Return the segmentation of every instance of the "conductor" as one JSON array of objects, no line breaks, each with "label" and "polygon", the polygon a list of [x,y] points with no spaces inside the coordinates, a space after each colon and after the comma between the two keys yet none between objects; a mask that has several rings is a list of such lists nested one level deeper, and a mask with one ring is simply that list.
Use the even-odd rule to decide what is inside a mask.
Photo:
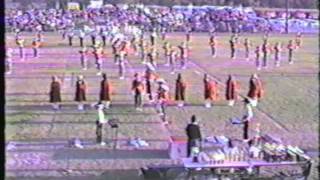
[{"label": "conductor", "polygon": [[188,124],[186,128],[186,133],[188,137],[187,148],[187,157],[190,157],[191,153],[192,146],[193,147],[198,147],[200,146],[201,136],[200,128],[199,126],[195,115],[192,115],[191,119],[191,123]]}]

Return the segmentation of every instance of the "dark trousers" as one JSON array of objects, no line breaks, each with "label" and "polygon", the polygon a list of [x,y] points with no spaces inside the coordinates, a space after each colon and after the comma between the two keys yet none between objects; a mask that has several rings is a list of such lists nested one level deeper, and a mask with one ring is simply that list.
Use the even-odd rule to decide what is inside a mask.
[{"label": "dark trousers", "polygon": [[38,49],[37,48],[33,48],[33,55],[34,57],[38,57]]},{"label": "dark trousers", "polygon": [[101,143],[103,138],[103,132],[102,134],[103,130],[103,124],[102,124],[97,121],[96,124],[96,135],[97,135],[96,139],[97,143]]},{"label": "dark trousers", "polygon": [[215,56],[216,52],[216,48],[212,46],[211,47],[211,52],[212,56]]},{"label": "dark trousers", "polygon": [[198,139],[188,139],[187,146],[187,157],[190,157],[191,153],[192,146],[193,147],[200,147],[200,140]]},{"label": "dark trousers", "polygon": [[244,123],[243,130],[243,139],[249,139],[249,121],[245,121]]},{"label": "dark trousers", "polygon": [[234,58],[235,56],[235,48],[231,48],[231,58]]},{"label": "dark trousers", "polygon": [[96,37],[95,36],[91,36],[92,45],[95,45],[96,43]]},{"label": "dark trousers", "polygon": [[267,53],[265,51],[263,54],[263,67],[267,67]]},{"label": "dark trousers", "polygon": [[74,39],[70,36],[68,37],[69,45],[70,46],[72,46],[72,39]]},{"label": "dark trousers", "polygon": [[143,106],[142,105],[142,97],[140,93],[136,93],[134,97],[135,105],[136,108],[139,107]]},{"label": "dark trousers", "polygon": [[100,36],[102,37],[103,47],[107,46],[106,45],[106,36]]},{"label": "dark trousers", "polygon": [[292,50],[289,50],[288,58],[290,58],[288,60],[290,61],[288,62],[292,62],[292,54],[293,54]]},{"label": "dark trousers", "polygon": [[83,47],[83,38],[80,37],[80,46]]},{"label": "dark trousers", "polygon": [[149,100],[150,100],[154,99],[152,97],[151,84],[150,80],[148,78],[146,81],[146,85],[147,93],[149,94],[148,97],[149,95]]}]

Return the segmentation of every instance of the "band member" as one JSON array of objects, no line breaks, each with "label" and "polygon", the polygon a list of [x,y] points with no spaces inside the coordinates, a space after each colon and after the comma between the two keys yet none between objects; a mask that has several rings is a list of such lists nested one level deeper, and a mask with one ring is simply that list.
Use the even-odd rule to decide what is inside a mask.
[{"label": "band member", "polygon": [[92,32],[90,36],[91,38],[92,45],[95,46],[96,44],[96,32]]},{"label": "band member", "polygon": [[113,41],[111,48],[112,46],[112,53],[114,57],[114,63],[117,64],[119,63],[119,55],[120,57],[119,50],[119,45],[120,39],[117,39],[114,43]]},{"label": "band member", "polygon": [[232,38],[229,40],[231,51],[231,59],[235,59],[236,57],[236,50],[237,36],[238,35],[234,34],[230,37]]},{"label": "band member", "polygon": [[186,42],[182,42],[180,46],[178,46],[178,47],[180,51],[180,57],[181,67],[182,69],[186,69],[186,65],[188,56],[188,51],[187,44]]},{"label": "band member", "polygon": [[101,47],[100,41],[99,43],[98,41],[94,47],[94,52],[93,52],[95,59],[96,66],[98,71],[97,75],[101,75],[102,71],[101,73],[102,69],[102,62],[103,64],[102,56],[104,55],[104,51],[102,45]]},{"label": "band member", "polygon": [[119,52],[118,69],[119,67],[119,77],[120,79],[124,79],[125,75],[125,59],[127,54],[124,48],[122,48]]},{"label": "band member", "polygon": [[297,49],[299,49],[301,47],[302,43],[302,33],[300,32],[298,32],[295,39],[295,44]]},{"label": "band member", "polygon": [[74,44],[72,43],[74,34],[73,30],[70,30],[67,35],[68,37],[69,46],[72,46]]},{"label": "band member", "polygon": [[38,30],[36,34],[36,41],[38,41],[42,43],[43,41],[43,35],[41,30]]},{"label": "band member", "polygon": [[166,63],[165,66],[169,66],[170,64],[170,56],[171,44],[169,42],[165,42],[163,46],[164,51],[164,55],[166,59]]},{"label": "band member", "polygon": [[155,30],[151,33],[150,38],[151,46],[153,46],[157,43],[156,42],[157,35]]},{"label": "band member", "polygon": [[87,89],[87,85],[82,75],[79,75],[76,82],[76,88],[75,97],[75,101],[79,102],[78,103],[78,110],[84,110],[84,106],[83,102],[87,101],[86,100]]},{"label": "band member", "polygon": [[7,74],[11,74],[12,70],[12,56],[13,50],[10,48],[8,48],[8,50],[6,52],[5,68],[6,75]]},{"label": "band member", "polygon": [[106,35],[103,29],[101,29],[99,34],[102,40],[102,46],[105,47],[106,45]]},{"label": "band member", "polygon": [[20,36],[17,40],[17,42],[19,49],[19,50],[20,57],[23,61],[25,57],[24,50],[24,42],[25,42],[23,38],[21,37]]},{"label": "band member", "polygon": [[53,75],[52,80],[50,87],[49,96],[50,100],[49,98],[50,103],[52,103],[52,106],[54,110],[58,110],[60,107],[59,108],[59,104],[61,101],[61,83],[57,76],[54,76]]},{"label": "band member", "polygon": [[186,84],[182,78],[181,74],[179,72],[176,82],[176,88],[175,95],[175,99],[178,103],[178,107],[183,107],[184,105],[185,98]]},{"label": "band member", "polygon": [[136,110],[141,111],[142,111],[142,105],[143,107],[142,98],[144,91],[144,85],[141,78],[137,72],[134,77],[135,77],[132,83],[132,93],[134,96],[134,102]]},{"label": "band member", "polygon": [[189,25],[186,29],[186,40],[185,40],[188,45],[191,41],[191,35],[192,29]]},{"label": "band member", "polygon": [[290,40],[288,46],[287,45],[288,51],[288,58],[289,64],[293,64],[293,58],[292,55],[293,57],[293,52],[296,47],[295,46],[293,40]]},{"label": "band member", "polygon": [[99,96],[100,102],[102,102],[104,104],[105,108],[109,109],[108,108],[110,107],[111,99],[112,88],[110,83],[108,79],[106,74],[104,73],[103,72],[102,77],[103,79],[100,84],[100,98]]},{"label": "band member", "polygon": [[32,43],[33,55],[34,58],[38,57],[38,53],[39,55],[38,50],[41,44],[41,42],[36,40],[35,38]]},{"label": "band member", "polygon": [[96,139],[98,144],[102,145],[100,146],[105,146],[106,144],[103,140],[103,133],[104,125],[107,121],[107,119],[105,117],[104,110],[105,106],[100,102],[96,105],[96,107],[98,111],[98,118],[96,122],[96,131],[97,139]]},{"label": "band member", "polygon": [[215,36],[211,36],[209,42],[209,43],[211,50],[211,54],[213,58],[216,57],[216,46],[217,44]]},{"label": "band member", "polygon": [[262,64],[263,62],[262,66],[266,68],[267,68],[268,64],[267,64],[269,49],[269,45],[268,41],[264,41],[264,43],[263,43],[261,48],[263,55],[263,60]]},{"label": "band member", "polygon": [[261,46],[256,46],[256,50],[255,51],[256,57],[255,61],[256,67],[258,71],[261,70],[261,64],[262,66],[261,59]]},{"label": "band member", "polygon": [[171,48],[170,53],[170,60],[171,74],[175,74],[176,59],[177,57],[177,49],[175,48]]},{"label": "band member", "polygon": [[251,101],[247,98],[246,97],[244,101],[244,105],[246,109],[246,110],[245,114],[242,119],[244,125],[243,128],[243,137],[244,141],[248,141],[249,139],[249,125],[251,121],[253,116],[252,105],[250,102]]},{"label": "band member", "polygon": [[134,35],[130,41],[130,45],[131,44],[133,51],[134,49],[135,55],[138,55],[138,49],[137,44],[137,40],[135,36]]},{"label": "band member", "polygon": [[147,55],[149,61],[155,68],[157,64],[156,63],[157,50],[156,50],[155,46],[151,46],[149,49],[149,51]]},{"label": "band member", "polygon": [[154,82],[154,81],[157,77],[157,75],[155,73],[155,69],[151,63],[148,63],[146,66],[145,77],[146,89],[146,93],[148,97],[150,102],[153,102],[154,101],[152,91],[152,82]]},{"label": "band member", "polygon": [[140,46],[140,55],[142,64],[146,64],[147,62],[147,56],[149,47],[149,43],[144,41],[145,40],[142,40]]},{"label": "band member", "polygon": [[80,56],[81,66],[83,70],[87,70],[88,66],[88,61],[87,59],[88,51],[86,47],[83,47],[79,52]]},{"label": "band member", "polygon": [[249,91],[247,95],[253,107],[257,106],[259,100],[263,97],[264,91],[262,85],[262,83],[258,77],[257,74],[253,74],[249,82]]},{"label": "band member", "polygon": [[280,42],[277,42],[274,47],[275,57],[275,66],[278,67],[280,66],[281,57],[280,57],[282,49],[281,44]]},{"label": "band member", "polygon": [[211,107],[211,103],[217,100],[218,98],[218,86],[217,82],[213,81],[210,80],[207,74],[204,75],[204,81],[203,79],[204,85],[204,90],[205,106],[206,108],[210,108]]},{"label": "band member", "polygon": [[82,30],[79,32],[79,36],[80,46],[83,47],[84,45],[85,32]]},{"label": "band member", "polygon": [[231,106],[233,106],[235,102],[238,98],[238,95],[239,87],[238,83],[232,75],[229,75],[229,77],[226,83],[226,100],[228,101],[228,105]]},{"label": "band member", "polygon": [[163,41],[166,40],[166,35],[167,31],[166,27],[162,26],[161,31],[161,38]]},{"label": "band member", "polygon": [[250,58],[250,49],[252,45],[250,40],[247,38],[246,37],[244,41],[245,53],[245,57],[248,62]]},{"label": "band member", "polygon": [[156,107],[158,112],[161,117],[162,115],[162,119],[165,123],[166,121],[166,110],[165,112],[167,102],[169,101],[169,88],[165,81],[163,79],[159,79],[157,80],[159,87],[158,86],[157,97],[157,102]]}]

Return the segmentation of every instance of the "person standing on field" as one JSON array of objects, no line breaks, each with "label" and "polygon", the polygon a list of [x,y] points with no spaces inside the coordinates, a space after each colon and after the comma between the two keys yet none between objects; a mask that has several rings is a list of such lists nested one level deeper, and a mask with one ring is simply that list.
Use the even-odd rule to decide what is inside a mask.
[{"label": "person standing on field", "polygon": [[238,83],[232,75],[229,75],[229,77],[226,83],[226,100],[228,101],[228,105],[231,106],[233,106],[238,98],[238,95],[239,87]]},{"label": "person standing on field", "polygon": [[179,72],[176,82],[176,86],[175,99],[178,103],[178,107],[182,107],[184,106],[185,98],[186,84],[182,77],[180,73]]},{"label": "person standing on field", "polygon": [[51,104],[52,102],[52,106],[54,110],[56,110],[60,109],[60,107],[59,103],[61,103],[61,83],[57,76],[53,76],[52,79],[52,81],[50,87],[49,95],[50,99],[49,100]]}]

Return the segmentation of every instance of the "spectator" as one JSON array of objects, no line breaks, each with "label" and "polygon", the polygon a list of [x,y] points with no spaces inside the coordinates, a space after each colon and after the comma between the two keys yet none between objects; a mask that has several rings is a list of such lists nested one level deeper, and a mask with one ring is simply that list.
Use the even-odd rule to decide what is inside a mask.
[{"label": "spectator", "polygon": [[188,138],[187,147],[187,157],[190,157],[191,153],[191,149],[194,147],[199,147],[200,149],[201,139],[202,139],[199,125],[195,115],[192,115],[191,119],[191,123],[188,124],[186,128],[186,133]]}]

